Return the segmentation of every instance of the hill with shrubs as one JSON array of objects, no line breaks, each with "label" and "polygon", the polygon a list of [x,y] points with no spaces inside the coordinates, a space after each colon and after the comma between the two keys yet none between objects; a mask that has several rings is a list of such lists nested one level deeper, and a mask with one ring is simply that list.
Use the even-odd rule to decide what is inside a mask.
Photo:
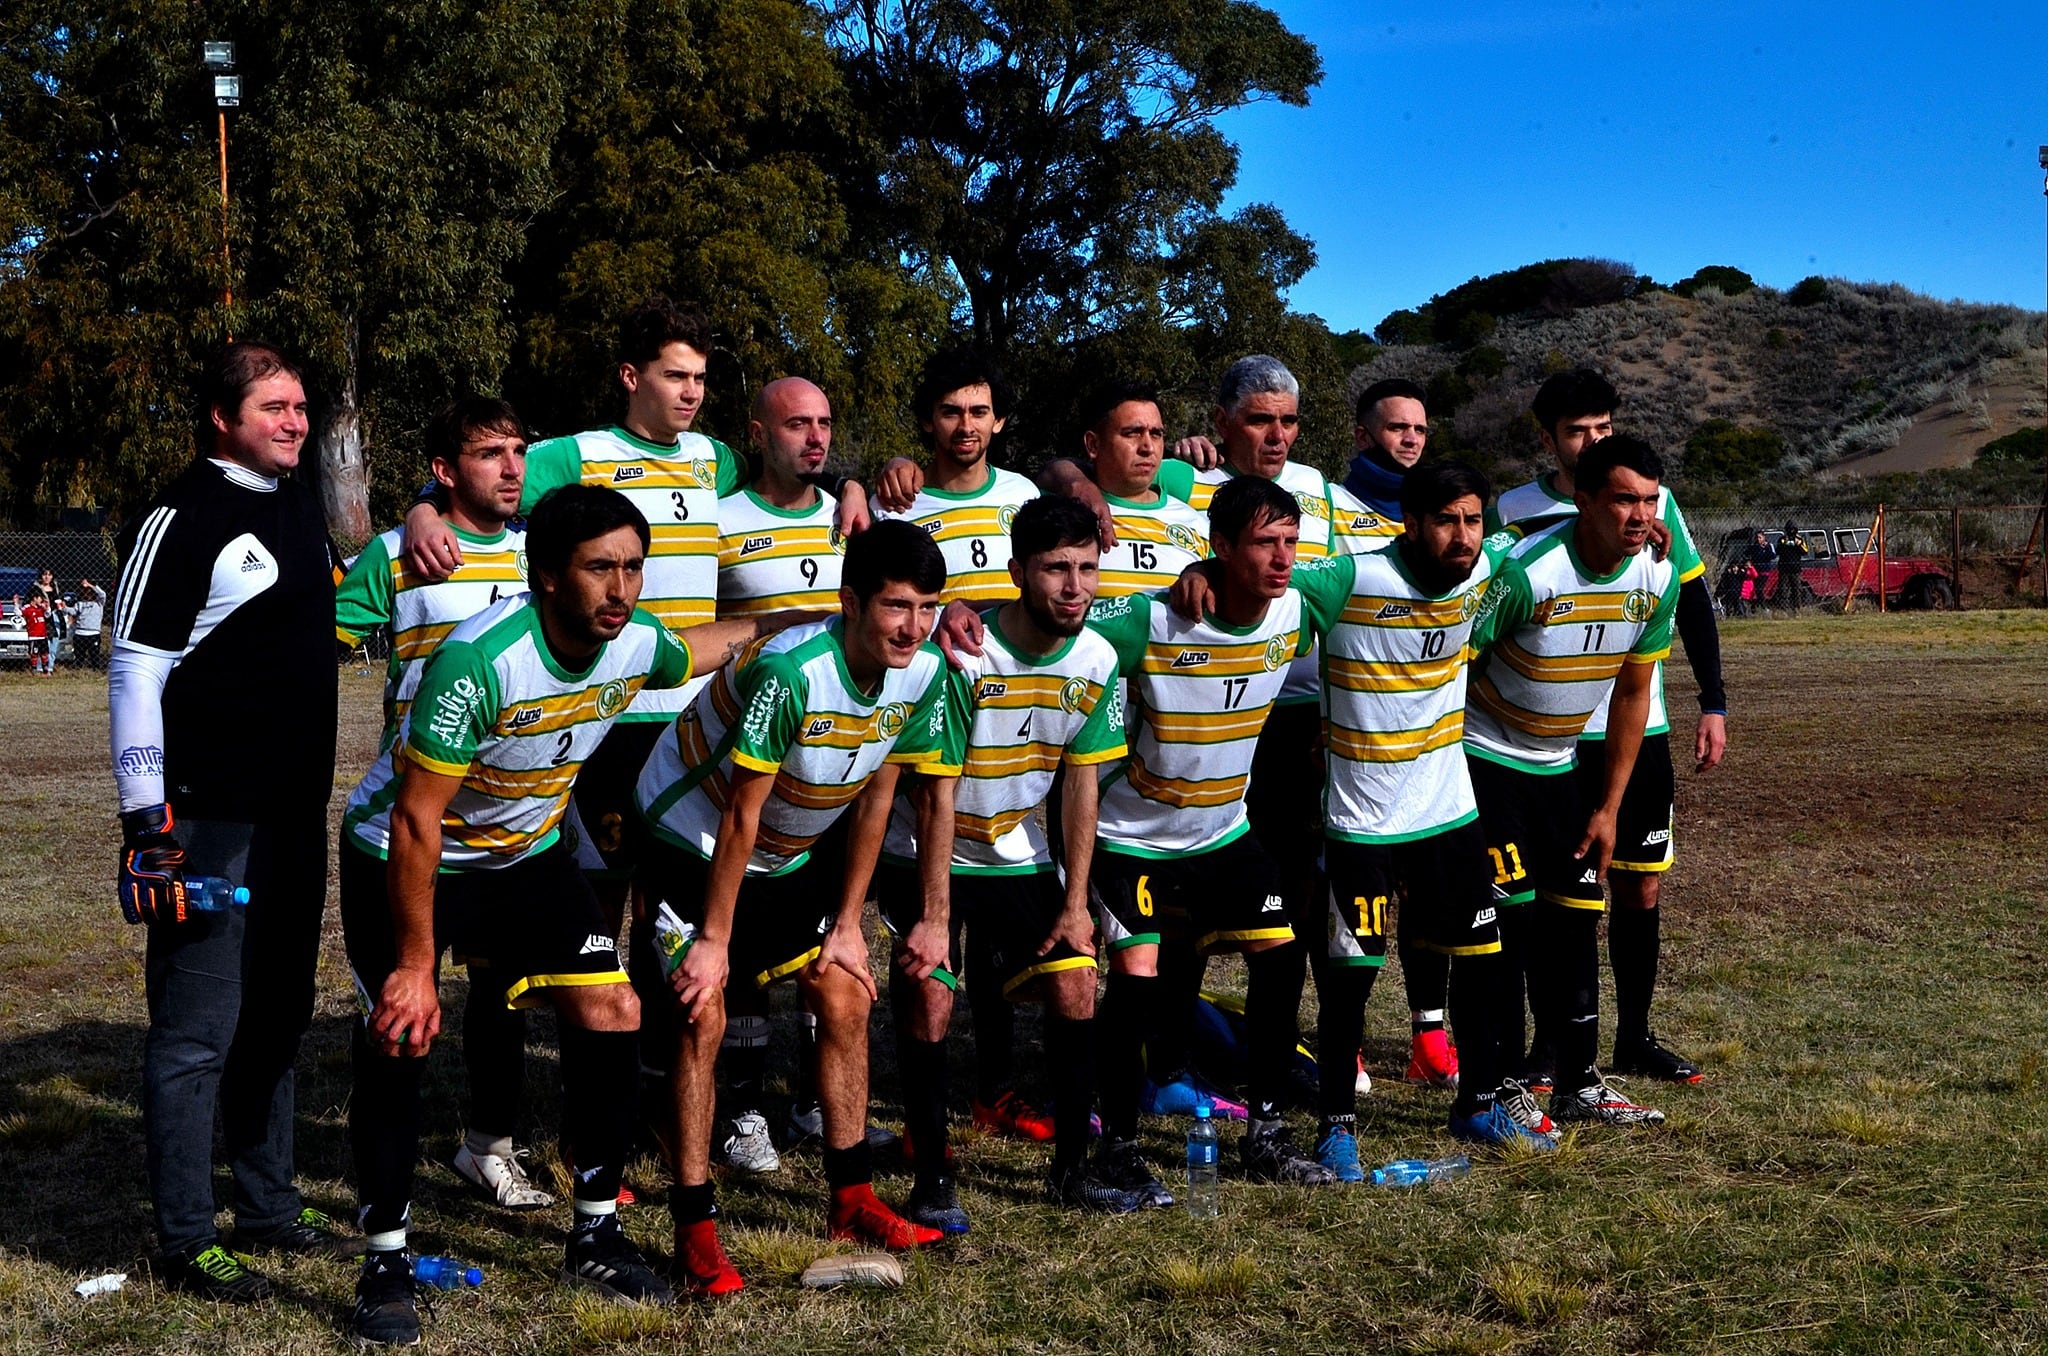
[{"label": "hill with shrubs", "polygon": [[1714,265],[1668,287],[1613,260],[1569,259],[1543,262],[1468,282],[1385,319],[1370,338],[1352,335],[1350,393],[1386,377],[1406,377],[1427,387],[1434,448],[1470,459],[1510,483],[1541,467],[1542,457],[1528,401],[1546,375],[1583,364],[1604,372],[1624,395],[1619,424],[1664,450],[1691,503],[1812,498],[1824,481],[1829,498],[1864,498],[1883,491],[1928,503],[2040,502],[2042,474],[2038,429],[2043,417],[2044,316],[2018,307],[1937,300],[1897,286],[1811,276],[1785,291],[1761,286],[1739,268]]}]

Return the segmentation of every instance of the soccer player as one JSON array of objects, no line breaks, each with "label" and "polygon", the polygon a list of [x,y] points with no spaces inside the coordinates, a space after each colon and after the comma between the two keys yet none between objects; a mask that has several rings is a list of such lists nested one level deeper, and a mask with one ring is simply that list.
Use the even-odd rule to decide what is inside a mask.
[{"label": "soccer player", "polygon": [[648,685],[680,686],[701,657],[713,663],[790,618],[709,623],[674,634],[636,603],[651,533],[637,507],[607,487],[565,486],[542,500],[530,518],[527,540],[534,590],[501,600],[457,627],[427,661],[400,740],[384,752],[349,799],[340,872],[344,938],[364,1019],[354,1027],[350,1132],[368,1251],[358,1283],[352,1330],[364,1342],[411,1344],[420,1336],[407,1234],[423,1062],[441,1025],[435,979],[443,947],[489,955],[506,1004],[555,1008],[564,1082],[564,1129],[576,1152],[574,1223],[565,1250],[564,1278],[619,1301],[664,1302],[672,1295],[620,1230],[615,1210],[637,1097],[637,1003],[619,961],[614,932],[559,829],[576,775],[637,692]]},{"label": "soccer player", "polygon": [[[1008,568],[1010,526],[1019,508],[1039,495],[1038,487],[1028,478],[990,465],[989,455],[1008,418],[1013,396],[999,367],[970,347],[936,354],[923,371],[912,405],[929,455],[929,471],[904,458],[892,461],[878,480],[876,517],[906,520],[926,530],[941,548],[947,567],[946,598],[978,609],[1016,596]],[[1041,1142],[1055,1138],[1053,1117],[1020,1095],[1014,1087],[1015,1038],[1013,1009],[994,984],[980,984],[970,970],[965,976],[976,1050],[974,1122],[1006,1136]]]},{"label": "soccer player", "polygon": [[1129,758],[1102,791],[1093,873],[1112,970],[1103,1018],[1101,1098],[1105,1143],[1097,1161],[1110,1181],[1154,1205],[1172,1202],[1143,1162],[1134,1143],[1146,1048],[1181,1011],[1161,990],[1161,951],[1245,954],[1250,1121],[1240,1147],[1247,1172],[1257,1180],[1328,1184],[1336,1176],[1293,1147],[1281,1117],[1304,975],[1300,945],[1283,907],[1280,869],[1247,820],[1246,787],[1255,778],[1253,749],[1285,681],[1289,661],[1309,649],[1342,607],[1334,591],[1290,587],[1301,513],[1297,499],[1267,477],[1244,474],[1219,489],[1209,508],[1219,576],[1213,613],[1192,624],[1173,613],[1163,592],[1101,601],[1091,612],[1089,625],[1112,644],[1129,687]]},{"label": "soccer player", "polygon": [[[906,1215],[950,1234],[968,1230],[948,1167],[946,1035],[953,1007],[951,963],[964,921],[967,970],[1010,1002],[1040,997],[1047,1004],[1047,1060],[1054,1086],[1055,1144],[1047,1194],[1056,1203],[1117,1213],[1139,1207],[1137,1198],[1109,1183],[1086,1162],[1094,1092],[1096,968],[1088,883],[1096,830],[1097,768],[1121,760],[1126,750],[1116,704],[1117,654],[1085,622],[1096,593],[1100,554],[1095,513],[1074,499],[1047,495],[1021,507],[1012,526],[1014,600],[983,612],[983,654],[949,676],[958,709],[969,712],[959,781],[918,779],[918,793],[939,798],[929,817],[938,832],[925,836],[904,797],[897,800],[877,884],[884,918],[896,940],[890,987],[916,1182]],[[1060,862],[1033,814],[1046,800],[1063,765]],[[935,862],[951,866],[929,890],[920,874]]]},{"label": "soccer player", "polygon": [[[1645,549],[1661,500],[1662,463],[1652,448],[1618,434],[1597,442],[1578,458],[1574,486],[1576,515],[1517,544],[1487,595],[1472,644],[1489,652],[1472,680],[1464,733],[1476,798],[1502,905],[1502,935],[1509,958],[1507,996],[1518,1027],[1523,972],[1539,1023],[1555,1034],[1555,1085],[1548,1113],[1556,1120],[1629,1124],[1662,1122],[1662,1112],[1632,1103],[1606,1083],[1597,1066],[1599,918],[1606,906],[1601,887],[1615,848],[1617,823],[1650,708],[1656,663],[1668,654],[1678,589],[1674,565]],[[1595,797],[1583,797],[1574,766],[1580,734],[1603,703],[1607,709],[1604,774]]]},{"label": "soccer player", "polygon": [[[326,883],[327,809],[333,778],[338,692],[331,631],[335,562],[316,495],[292,478],[309,428],[300,369],[274,346],[231,342],[208,367],[199,397],[205,457],[195,459],[123,533],[109,678],[112,759],[122,834],[118,889],[125,916],[148,926],[144,971],[149,1017],[141,1070],[145,1165],[166,1282],[210,1300],[245,1302],[266,1298],[272,1286],[236,1254],[278,1252],[346,1255],[362,1245],[302,1201],[293,1180],[294,1058],[311,1017]],[[189,908],[185,875],[225,876],[251,891],[248,907],[205,913]],[[233,1178],[237,1233],[224,1248],[216,1233],[212,1149],[217,1121]]]},{"label": "soccer player", "polygon": [[[672,1208],[679,1273],[691,1291],[714,1296],[739,1290],[743,1282],[719,1244],[708,1173],[715,1061],[724,1030],[724,991],[730,981],[764,987],[793,976],[819,1024],[819,1074],[831,1234],[901,1251],[944,1237],[902,1218],[875,1197],[865,1125],[868,1085],[867,1023],[875,992],[860,921],[901,763],[916,763],[931,777],[958,776],[957,714],[948,710],[945,660],[927,643],[945,582],[944,560],[928,534],[909,524],[882,521],[848,543],[838,619],[791,628],[727,666],[659,740],[636,787],[636,801],[655,838],[642,883],[656,906],[675,999],[684,1017],[676,1048]],[[852,805],[842,863],[814,858],[813,849]]]},{"label": "soccer player", "polygon": [[[462,561],[448,577],[435,583],[416,576],[404,561],[400,529],[389,530],[367,544],[336,591],[336,636],[352,646],[382,625],[391,629],[380,753],[396,741],[428,658],[457,625],[526,586],[525,529],[514,526],[525,477],[527,442],[517,412],[505,401],[475,396],[445,404],[428,423],[425,440],[432,473],[447,495],[446,522],[464,546]],[[526,1030],[524,1012],[503,1002],[506,983],[495,976],[486,955],[471,955],[462,1047],[471,1098],[470,1124],[451,1164],[455,1172],[503,1208],[528,1211],[552,1205],[555,1197],[533,1185],[522,1166],[514,1140],[523,1092]]]},{"label": "soccer player", "polygon": [[[1402,485],[1426,450],[1428,433],[1425,391],[1410,380],[1391,379],[1373,383],[1358,395],[1353,433],[1356,453],[1343,482],[1331,485],[1336,544],[1342,552],[1374,552],[1405,535]],[[1459,1077],[1458,1054],[1445,1035],[1445,1011],[1448,999],[1449,957],[1420,943],[1407,921],[1409,914],[1397,907],[1397,940],[1411,1017],[1411,1057],[1406,1077],[1435,1086],[1456,1088]],[[1358,1091],[1367,1091],[1371,1083],[1361,1062],[1358,1067]]]},{"label": "soccer player", "polygon": [[[1649,722],[1620,816],[1618,846],[1608,883],[1614,906],[1608,922],[1608,947],[1618,1003],[1612,1069],[1682,1083],[1701,1081],[1698,1064],[1664,1046],[1650,1030],[1649,1015],[1660,961],[1660,882],[1674,860],[1674,773],[1661,663],[1654,667]],[[1575,469],[1585,449],[1612,432],[1617,391],[1595,371],[1579,369],[1553,376],[1538,391],[1533,408],[1545,446],[1556,459],[1556,472],[1502,494],[1496,521],[1525,534],[1575,513]],[[1696,771],[1714,768],[1725,753],[1727,703],[1722,679],[1718,631],[1705,570],[1681,511],[1667,487],[1660,487],[1657,517],[1669,538],[1666,554],[1678,572],[1676,628],[1697,682],[1700,714],[1694,748]],[[1589,719],[1577,754],[1583,796],[1592,800],[1603,777],[1605,705]],[[1538,1025],[1533,1077],[1547,1071],[1546,1032]]]},{"label": "soccer player", "polygon": [[1096,486],[1111,510],[1117,544],[1103,555],[1100,573],[1100,596],[1115,597],[1171,586],[1186,566],[1209,555],[1207,515],[1159,488],[1164,452],[1164,428],[1156,388],[1142,383],[1120,381],[1096,393],[1090,401],[1082,442]]}]

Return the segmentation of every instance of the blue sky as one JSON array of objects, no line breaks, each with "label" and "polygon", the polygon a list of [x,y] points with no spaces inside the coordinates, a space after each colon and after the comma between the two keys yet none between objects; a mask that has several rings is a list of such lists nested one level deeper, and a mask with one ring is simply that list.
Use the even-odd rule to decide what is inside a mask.
[{"label": "blue sky", "polygon": [[2048,141],[2048,4],[1673,3],[1669,0],[1360,4],[1326,0],[1267,0],[1291,27],[1318,45],[1326,73],[1306,110],[1270,103],[1230,113],[1219,125],[1241,148],[1240,178],[1227,206],[1270,200],[1317,246],[1319,266],[1292,291],[1293,304],[1341,329],[1364,328],[1470,278],[1546,258],[1596,255],[1625,261],[1669,284],[1710,263],[1740,266],[1765,284],[1786,288],[1810,273],[1901,284],[1938,297],[2044,306],[2044,201],[2036,148]]}]

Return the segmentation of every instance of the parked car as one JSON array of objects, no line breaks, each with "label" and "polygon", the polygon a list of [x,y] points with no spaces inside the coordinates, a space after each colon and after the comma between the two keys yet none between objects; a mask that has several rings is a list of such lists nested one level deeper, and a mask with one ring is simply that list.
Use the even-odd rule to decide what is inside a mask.
[{"label": "parked car", "polygon": [[[1833,526],[1801,528],[1798,534],[1808,547],[1801,578],[1806,601],[1827,604],[1839,610],[1849,595],[1853,581],[1856,600],[1875,603],[1881,590],[1888,607],[1950,610],[1958,606],[1958,594],[1945,562],[1933,558],[1887,554],[1881,566],[1870,526]],[[1721,548],[1723,564],[1748,559],[1754,530],[1742,529],[1725,534]],[[1777,601],[1777,563],[1759,563],[1756,596],[1767,606]],[[1780,529],[1761,529],[1773,551],[1783,534]]]}]

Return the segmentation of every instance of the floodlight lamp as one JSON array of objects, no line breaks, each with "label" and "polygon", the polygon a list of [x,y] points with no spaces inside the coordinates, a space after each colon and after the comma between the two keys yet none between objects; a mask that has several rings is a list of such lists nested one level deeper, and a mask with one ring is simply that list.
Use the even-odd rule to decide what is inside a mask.
[{"label": "floodlight lamp", "polygon": [[2044,145],[2039,148],[2039,160],[2040,166],[2044,169],[2048,169],[2048,145]]},{"label": "floodlight lamp", "polygon": [[239,75],[215,75],[214,80],[214,94],[217,107],[222,109],[240,107],[241,81]]},{"label": "floodlight lamp", "polygon": [[228,41],[207,41],[202,43],[202,55],[203,63],[208,70],[217,72],[232,71],[236,64],[236,43]]}]

